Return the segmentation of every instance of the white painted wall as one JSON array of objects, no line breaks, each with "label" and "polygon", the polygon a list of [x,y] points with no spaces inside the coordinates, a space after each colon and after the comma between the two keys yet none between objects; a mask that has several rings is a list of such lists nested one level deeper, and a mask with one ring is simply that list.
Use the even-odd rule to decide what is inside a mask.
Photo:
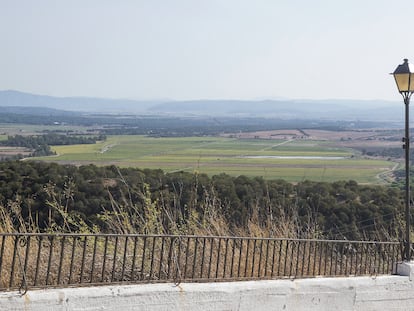
[{"label": "white painted wall", "polygon": [[412,279],[414,273],[411,265],[405,265],[400,269],[406,276],[357,277],[341,278],[321,278],[294,280],[253,281],[243,282],[219,283],[187,283],[176,286],[169,284],[150,284],[59,289],[33,290],[22,296],[16,292],[0,293],[0,310],[55,311],[66,310],[114,310],[118,311],[139,310],[151,311],[168,310],[241,310],[362,310],[414,310],[414,283]]}]

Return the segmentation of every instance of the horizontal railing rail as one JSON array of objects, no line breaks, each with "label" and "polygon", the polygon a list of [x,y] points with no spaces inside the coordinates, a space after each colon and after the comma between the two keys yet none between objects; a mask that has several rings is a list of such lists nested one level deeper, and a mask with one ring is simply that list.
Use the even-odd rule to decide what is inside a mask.
[{"label": "horizontal railing rail", "polygon": [[378,275],[392,273],[397,262],[402,260],[402,244],[397,242],[356,241],[234,237],[204,236],[87,234],[0,234],[0,290],[9,290],[35,288],[75,286],[117,283],[170,282],[212,282],[219,281],[294,278]]}]

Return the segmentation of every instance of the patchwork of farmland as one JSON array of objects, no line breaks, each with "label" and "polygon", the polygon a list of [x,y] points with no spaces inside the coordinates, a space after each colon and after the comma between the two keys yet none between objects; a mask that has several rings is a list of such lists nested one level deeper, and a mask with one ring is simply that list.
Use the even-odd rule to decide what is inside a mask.
[{"label": "patchwork of farmland", "polygon": [[357,150],[323,139],[311,138],[301,139],[291,135],[278,136],[271,139],[260,138],[256,134],[255,138],[213,137],[157,138],[133,135],[128,136],[109,136],[106,141],[90,145],[56,146],[52,148],[58,156],[39,158],[45,161],[52,161],[60,163],[107,165],[113,164],[123,167],[135,167],[156,169],[160,168],[166,172],[183,171],[205,173],[209,175],[224,173],[232,175],[261,176],[267,179],[283,179],[294,182],[308,179],[317,181],[354,180],[360,183],[381,183],[386,182],[383,177],[396,167],[398,163],[384,159],[363,157]]}]

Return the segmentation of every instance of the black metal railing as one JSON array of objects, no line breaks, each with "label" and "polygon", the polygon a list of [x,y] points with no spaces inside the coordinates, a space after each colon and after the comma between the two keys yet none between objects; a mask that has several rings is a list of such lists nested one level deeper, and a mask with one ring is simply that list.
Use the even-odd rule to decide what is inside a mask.
[{"label": "black metal railing", "polygon": [[0,234],[0,290],[23,289],[37,287],[58,287],[94,284],[156,282],[222,281],[288,278],[351,276],[391,274],[397,262],[401,260],[402,246],[397,242],[382,242],[261,238],[197,236],[149,235],[61,234]]}]

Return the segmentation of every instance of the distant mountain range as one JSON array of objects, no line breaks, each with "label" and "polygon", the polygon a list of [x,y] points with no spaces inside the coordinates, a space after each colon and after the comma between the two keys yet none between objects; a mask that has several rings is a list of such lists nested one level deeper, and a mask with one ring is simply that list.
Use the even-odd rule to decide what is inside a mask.
[{"label": "distant mountain range", "polygon": [[[103,114],[129,114],[183,116],[195,115],[206,116],[261,117],[274,117],[286,119],[351,120],[386,121],[401,122],[403,117],[403,104],[398,102],[378,100],[291,100],[287,99],[275,100],[200,100],[178,101],[144,101],[125,99],[111,99],[80,97],[57,97],[33,94],[10,90],[0,91],[0,113],[18,113],[35,114],[44,113],[49,115],[74,113]],[[48,108],[42,110],[38,108]]]},{"label": "distant mountain range", "polygon": [[158,102],[148,101],[140,101],[124,99],[107,99],[83,97],[57,97],[33,94],[10,90],[0,91],[0,107],[41,107],[61,110],[82,112],[95,113],[120,113],[143,112]]}]

